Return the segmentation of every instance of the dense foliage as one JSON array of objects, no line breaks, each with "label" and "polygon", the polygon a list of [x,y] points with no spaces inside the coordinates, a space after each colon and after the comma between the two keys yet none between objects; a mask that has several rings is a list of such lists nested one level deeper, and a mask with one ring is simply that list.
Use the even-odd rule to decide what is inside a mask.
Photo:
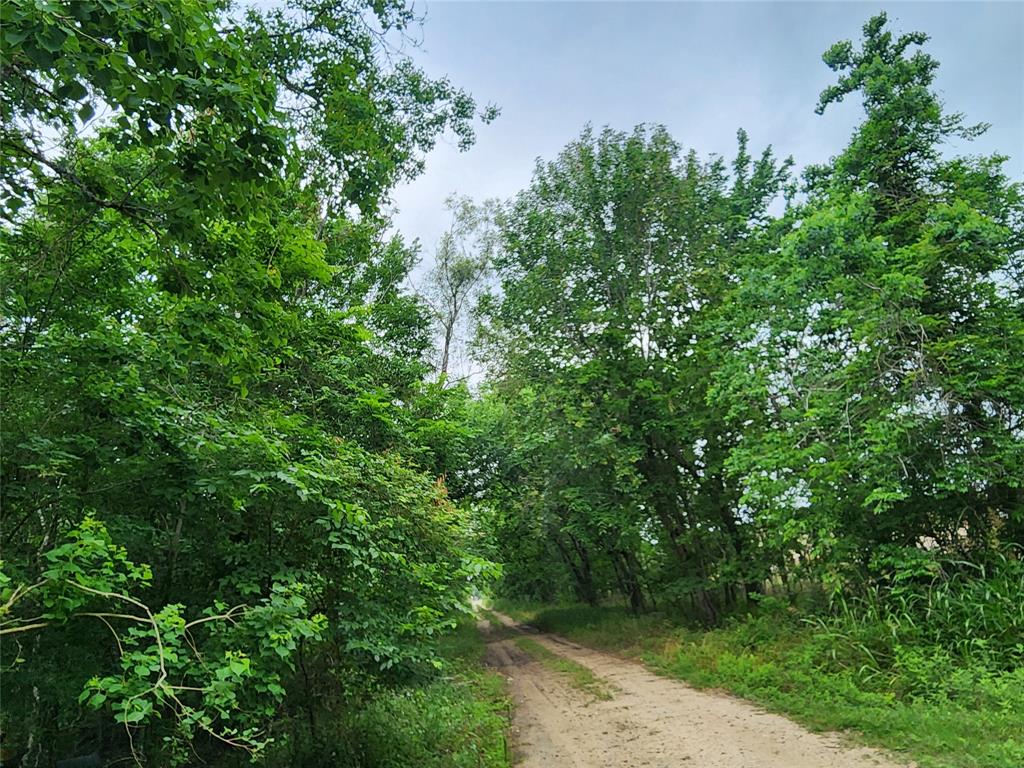
[{"label": "dense foliage", "polygon": [[785,165],[776,164],[769,150],[752,163],[742,133],[732,181],[723,162],[700,164],[693,153],[684,156],[663,129],[638,129],[631,135],[587,132],[554,162],[538,170],[533,187],[516,201],[505,218],[505,247],[495,262],[503,280],[486,341],[503,366],[499,390],[512,389],[510,425],[515,425],[511,444],[526,454],[527,473],[538,482],[518,502],[571,571],[580,597],[592,601],[609,578],[640,609],[649,597],[692,593],[711,617],[715,609],[706,589],[713,558],[733,569],[734,582],[745,583],[741,562],[750,543],[738,520],[736,485],[722,467],[731,441],[719,409],[706,404],[714,348],[706,329],[720,310],[729,277],[728,258],[741,255],[783,179]]},{"label": "dense foliage", "polygon": [[1024,211],[1020,185],[1005,177],[1002,157],[955,157],[949,147],[985,130],[945,111],[932,89],[937,63],[923,51],[924,34],[893,35],[880,15],[866,23],[861,47],[839,42],[823,58],[839,79],[821,95],[818,112],[846,97],[860,97],[866,116],[841,154],[797,178],[767,150],[754,161],[744,132],[731,165],[683,153],[662,128],[639,127],[631,134],[585,131],[503,211],[501,245],[493,261],[501,284],[486,303],[480,346],[493,374],[477,414],[506,438],[490,444],[489,518],[503,572],[504,609],[589,645],[640,654],[663,673],[749,697],[819,728],[851,728],[932,768],[1011,768],[1024,760],[1020,713],[1024,628],[1022,546],[1024,542]]},{"label": "dense foliage", "polygon": [[400,241],[387,239],[379,202],[398,179],[417,172],[422,155],[445,129],[471,142],[474,101],[445,81],[430,80],[404,57],[380,55],[411,18],[403,4],[318,1],[240,18],[219,2],[4,3],[4,178],[9,206],[3,235],[3,609],[3,748],[33,766],[84,753],[179,765],[244,750],[286,757],[296,740],[316,744],[325,712],[344,712],[381,683],[424,673],[438,664],[433,639],[450,626],[491,566],[471,552],[473,532],[443,483],[462,472],[464,391],[429,384],[431,341],[426,306],[398,290],[415,257]]},{"label": "dense foliage", "polygon": [[640,127],[631,134],[587,131],[553,162],[538,167],[533,183],[504,212],[501,250],[494,260],[501,284],[489,302],[480,344],[492,367],[491,416],[509,435],[495,478],[495,519],[506,594],[545,599],[571,595],[590,604],[616,593],[638,611],[652,604],[693,607],[709,624],[744,597],[797,582],[824,586],[836,596],[862,593],[868,587],[894,591],[971,574],[971,567],[1016,559],[1024,537],[1024,307],[1020,269],[1024,230],[1021,189],[1001,172],[1002,157],[948,157],[943,145],[984,131],[945,111],[931,88],[937,65],[922,49],[924,34],[893,35],[880,15],[865,24],[863,44],[837,43],[823,58],[840,77],[821,97],[819,112],[845,97],[862,97],[866,117],[845,149],[826,166],[809,168],[799,181],[767,150],[752,160],[743,131],[732,164],[685,155],[663,129]]},{"label": "dense foliage", "polygon": [[[11,0],[0,5],[2,370],[0,627],[3,685],[1,760],[36,766],[79,755],[81,765],[128,760],[147,765],[240,764],[252,756],[269,765],[502,765],[501,682],[474,669],[473,630],[456,620],[504,566],[498,587],[507,597],[622,601],[632,613],[680,608],[753,652],[776,623],[729,624],[728,614],[759,602],[785,626],[778,663],[767,672],[728,643],[696,639],[665,663],[708,678],[745,685],[751,668],[773,690],[831,671],[875,704],[897,697],[962,698],[999,709],[1017,706],[1024,622],[1020,600],[1024,510],[1024,197],[1002,170],[1003,157],[954,157],[946,145],[984,131],[945,109],[932,89],[936,68],[921,34],[893,35],[880,15],[865,24],[862,44],[838,43],[824,57],[839,79],[822,94],[818,112],[845,98],[861,98],[866,116],[840,155],[801,174],[738,131],[735,157],[702,159],[655,125],[624,132],[588,128],[507,204],[451,198],[452,221],[419,296],[406,288],[417,252],[386,232],[388,192],[421,170],[425,154],[445,132],[468,148],[477,121],[495,116],[454,85],[419,71],[401,46],[414,13],[402,0],[296,0],[242,11],[224,0]],[[770,593],[830,606],[810,634]],[[467,336],[488,375],[476,393],[458,381]]]}]

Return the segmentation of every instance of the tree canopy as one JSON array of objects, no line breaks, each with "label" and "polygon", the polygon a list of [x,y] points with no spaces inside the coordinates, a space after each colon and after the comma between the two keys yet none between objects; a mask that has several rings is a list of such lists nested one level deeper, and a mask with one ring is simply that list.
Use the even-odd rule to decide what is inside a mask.
[{"label": "tree canopy", "polygon": [[[120,744],[135,760],[176,765],[213,757],[230,745],[252,751],[287,747],[291,717],[347,702],[383,680],[421,673],[435,663],[432,646],[493,568],[473,553],[468,515],[449,498],[443,478],[459,472],[462,394],[426,382],[430,344],[425,305],[399,289],[415,259],[404,243],[387,235],[379,206],[398,179],[417,173],[424,153],[445,130],[469,146],[477,107],[469,94],[421,72],[387,46],[413,18],[402,3],[301,2],[266,13],[234,14],[224,2],[4,3],[4,182],[10,204],[3,234],[3,569],[4,697],[4,742],[24,744],[28,761],[72,754],[80,741]],[[120,731],[102,726],[111,714]]]},{"label": "tree canopy", "polygon": [[1005,157],[950,157],[943,144],[984,131],[945,109],[932,89],[937,63],[922,48],[928,38],[920,32],[894,36],[881,14],[865,24],[862,45],[838,42],[823,57],[839,78],[821,94],[818,111],[843,98],[861,98],[865,115],[846,148],[825,166],[810,167],[798,179],[766,149],[755,161],[742,130],[732,162],[683,152],[663,128],[641,126],[630,134],[588,129],[553,162],[539,165],[531,185],[506,208],[496,266],[501,288],[489,300],[482,335],[493,375],[488,396],[500,406],[513,456],[502,481],[517,492],[498,503],[497,525],[507,568],[504,583],[511,592],[545,598],[569,591],[587,602],[617,592],[638,610],[653,602],[691,604],[710,622],[739,599],[780,580],[813,578],[843,592],[907,567],[912,573],[930,550],[975,561],[991,548],[1022,543],[1024,424],[1021,188],[1000,170]]},{"label": "tree canopy", "polygon": [[[685,606],[705,624],[797,582],[843,596],[970,574],[990,562],[1018,562],[1024,534],[1024,198],[999,157],[955,156],[946,144],[982,133],[939,101],[925,34],[893,34],[883,13],[867,21],[861,43],[838,42],[823,57],[837,78],[820,96],[819,114],[841,99],[860,99],[865,114],[846,147],[829,162],[800,172],[739,129],[733,158],[701,157],[654,124],[626,132],[588,127],[554,159],[539,163],[529,186],[507,203],[451,198],[452,221],[421,293],[408,289],[417,249],[388,232],[387,200],[395,185],[416,175],[441,135],[468,149],[477,125],[497,115],[446,79],[427,76],[400,45],[417,18],[403,0],[291,0],[270,10],[240,10],[221,0],[13,0],[0,5],[3,222],[0,231],[3,391],[0,468],[3,745],[19,744],[23,765],[43,765],[92,748],[145,765],[235,764],[247,754],[275,765],[312,764],[308,747],[329,744],[338,713],[357,710],[381,690],[438,673],[437,641],[484,591],[538,599],[621,600],[634,611]],[[980,647],[1000,660],[1020,659],[1018,611],[987,624]],[[452,345],[465,335],[488,373],[471,388],[449,374]]]}]

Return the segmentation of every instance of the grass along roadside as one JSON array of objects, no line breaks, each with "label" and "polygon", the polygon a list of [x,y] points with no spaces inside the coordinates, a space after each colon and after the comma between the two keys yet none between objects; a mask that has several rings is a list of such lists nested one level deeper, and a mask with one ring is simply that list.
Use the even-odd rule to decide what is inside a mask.
[{"label": "grass along roadside", "polygon": [[1020,768],[1024,763],[1024,668],[999,671],[983,664],[954,661],[941,648],[898,642],[884,662],[879,660],[885,626],[815,622],[776,601],[769,600],[754,613],[728,620],[723,627],[705,632],[656,613],[633,618],[625,609],[578,606],[553,606],[500,601],[495,608],[544,631],[554,632],[587,646],[640,658],[656,671],[702,688],[721,688],[783,714],[815,730],[849,731],[853,739],[891,750],[899,757],[915,760],[921,768]]},{"label": "grass along roadside", "polygon": [[510,768],[511,755],[507,742],[508,717],[510,709],[503,676],[484,666],[485,643],[472,621],[466,620],[440,641],[440,652],[445,668],[438,677],[420,684],[383,691],[356,712],[340,720],[333,742],[337,747],[329,754],[306,754],[282,764],[337,768]]},{"label": "grass along roadside", "polygon": [[592,697],[596,700],[610,700],[613,696],[613,689],[610,683],[595,675],[586,667],[574,661],[558,655],[533,638],[522,636],[513,639],[517,646],[533,658],[564,677],[572,687]]},{"label": "grass along roadside", "polygon": [[497,615],[493,611],[486,609],[480,609],[478,613],[490,626],[490,635],[492,639],[505,639],[516,634],[518,630],[512,627],[505,625]]}]

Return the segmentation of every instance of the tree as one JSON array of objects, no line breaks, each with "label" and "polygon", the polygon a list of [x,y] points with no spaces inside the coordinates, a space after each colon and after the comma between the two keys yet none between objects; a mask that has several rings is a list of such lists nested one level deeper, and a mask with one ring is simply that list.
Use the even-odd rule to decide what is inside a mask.
[{"label": "tree", "polygon": [[921,33],[893,36],[882,13],[865,24],[863,44],[837,43],[823,57],[841,78],[823,92],[818,111],[849,95],[862,94],[866,116],[846,149],[827,167],[809,169],[805,182],[806,202],[786,215],[784,236],[773,250],[750,254],[730,301],[732,342],[711,401],[727,408],[745,437],[728,460],[744,486],[744,502],[782,542],[831,576],[862,578],[868,568],[890,562],[895,552],[915,550],[925,541],[960,550],[988,546],[998,537],[1019,542],[1022,501],[1020,488],[1024,405],[1021,289],[1012,269],[1022,244],[1021,191],[999,171],[1003,157],[945,159],[939,151],[944,140],[975,137],[984,127],[967,127],[960,114],[946,114],[931,87],[938,64],[918,47],[928,39]]},{"label": "tree", "polygon": [[533,446],[538,500],[522,514],[547,516],[555,522],[547,530],[584,598],[594,601],[605,586],[592,583],[600,572],[639,609],[645,602],[640,584],[653,580],[666,599],[695,600],[708,620],[717,613],[712,590],[756,580],[743,561],[745,542],[735,492],[722,468],[730,444],[720,410],[707,408],[705,396],[712,339],[705,336],[727,285],[731,253],[755,234],[786,173],[767,151],[752,164],[742,132],[732,182],[722,160],[701,164],[694,153],[684,155],[664,129],[639,127],[631,134],[587,131],[552,163],[539,166],[533,183],[503,215],[503,243],[495,260],[502,294],[490,302],[486,338],[494,369],[502,373],[501,396],[516,404],[512,440]]},{"label": "tree", "polygon": [[[460,406],[423,380],[430,323],[423,304],[397,291],[413,262],[411,251],[392,238],[377,207],[395,180],[418,169],[422,154],[446,128],[470,140],[475,103],[445,81],[430,81],[402,56],[381,57],[382,31],[399,31],[410,18],[398,4],[296,3],[287,12],[232,17],[223,3],[14,3],[4,4],[4,180],[23,204],[0,232],[4,324],[0,329],[5,389],[0,488],[4,512],[0,620],[3,643],[5,744],[23,749],[27,765],[69,756],[84,742],[109,756],[160,765],[215,759],[231,744],[288,763],[302,758],[288,751],[320,738],[322,712],[350,707],[375,686],[434,668],[433,639],[451,623],[490,568],[472,552],[468,516],[449,499],[441,476],[459,463],[459,429],[443,427]],[[111,115],[89,136],[74,136],[84,98],[105,103]],[[299,96],[331,107],[326,115],[301,106]],[[53,150],[37,144],[50,131],[61,139]]]},{"label": "tree", "polygon": [[[463,149],[473,143],[474,99],[445,80],[428,78],[398,51],[385,56],[391,37],[403,35],[415,16],[401,0],[367,4],[345,0],[292,0],[264,13],[254,9],[237,19],[223,0],[133,2],[129,0],[77,0],[73,3],[14,1],[3,4],[2,109],[3,184],[7,218],[35,197],[41,178],[55,174],[79,191],[86,206],[112,207],[142,220],[182,227],[213,203],[241,210],[278,179],[287,161],[296,162],[295,141],[302,146],[303,173],[322,190],[321,203],[337,214],[354,205],[365,216],[375,216],[380,199],[398,181],[417,173],[438,135],[451,128]],[[55,153],[47,148],[71,143],[84,128],[108,130],[118,149],[146,148],[150,175],[170,193],[142,209],[133,196],[137,179],[84,179],[68,153]],[[491,106],[479,113],[486,122],[498,113]]]},{"label": "tree", "polygon": [[480,205],[474,204],[469,198],[452,196],[445,202],[453,218],[447,231],[442,234],[435,254],[434,263],[427,276],[424,294],[438,327],[441,338],[440,360],[437,371],[442,379],[447,377],[452,349],[460,326],[465,324],[467,311],[483,290],[490,272],[496,240],[495,221],[495,201],[488,201]]}]

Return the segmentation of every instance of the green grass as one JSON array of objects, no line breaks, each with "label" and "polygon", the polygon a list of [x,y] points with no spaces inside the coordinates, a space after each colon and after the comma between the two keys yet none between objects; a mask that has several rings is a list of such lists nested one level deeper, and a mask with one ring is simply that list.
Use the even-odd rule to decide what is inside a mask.
[{"label": "green grass", "polygon": [[507,768],[510,764],[510,754],[506,740],[509,706],[502,676],[484,668],[482,664],[485,647],[483,640],[472,622],[463,622],[455,631],[444,639],[441,651],[448,667],[443,677],[426,685],[380,697],[358,716],[355,724],[361,737],[352,754],[359,756],[358,768]]},{"label": "green grass", "polygon": [[382,691],[370,700],[335,718],[333,726],[316,745],[282,745],[261,764],[269,766],[300,766],[304,768],[509,768],[512,756],[506,739],[511,705],[506,695],[504,678],[483,666],[485,645],[473,621],[465,621],[441,641],[440,653],[444,661],[444,670],[436,677],[418,684]]},{"label": "green grass", "polygon": [[641,658],[658,673],[688,681],[698,687],[723,689],[756,702],[816,730],[849,730],[854,739],[891,750],[899,757],[916,760],[922,768],[1021,768],[1024,764],[1024,669],[956,659],[940,646],[893,642],[889,626],[880,623],[844,624],[831,620],[813,621],[771,599],[755,613],[729,620],[722,628],[706,631],[686,625],[683,619],[659,615],[632,617],[623,609],[580,606],[543,607],[533,604],[501,602],[495,607],[545,631],[555,632],[582,644]]},{"label": "green grass", "polygon": [[514,641],[521,649],[535,659],[565,678],[571,686],[592,697],[597,700],[609,700],[614,697],[611,685],[606,681],[595,675],[586,667],[574,661],[558,655],[534,639],[524,636],[518,636]]},{"label": "green grass", "polygon": [[482,609],[479,612],[481,616],[489,622],[491,629],[491,637],[494,639],[504,639],[515,634],[517,630],[513,628],[505,626],[492,610]]}]

